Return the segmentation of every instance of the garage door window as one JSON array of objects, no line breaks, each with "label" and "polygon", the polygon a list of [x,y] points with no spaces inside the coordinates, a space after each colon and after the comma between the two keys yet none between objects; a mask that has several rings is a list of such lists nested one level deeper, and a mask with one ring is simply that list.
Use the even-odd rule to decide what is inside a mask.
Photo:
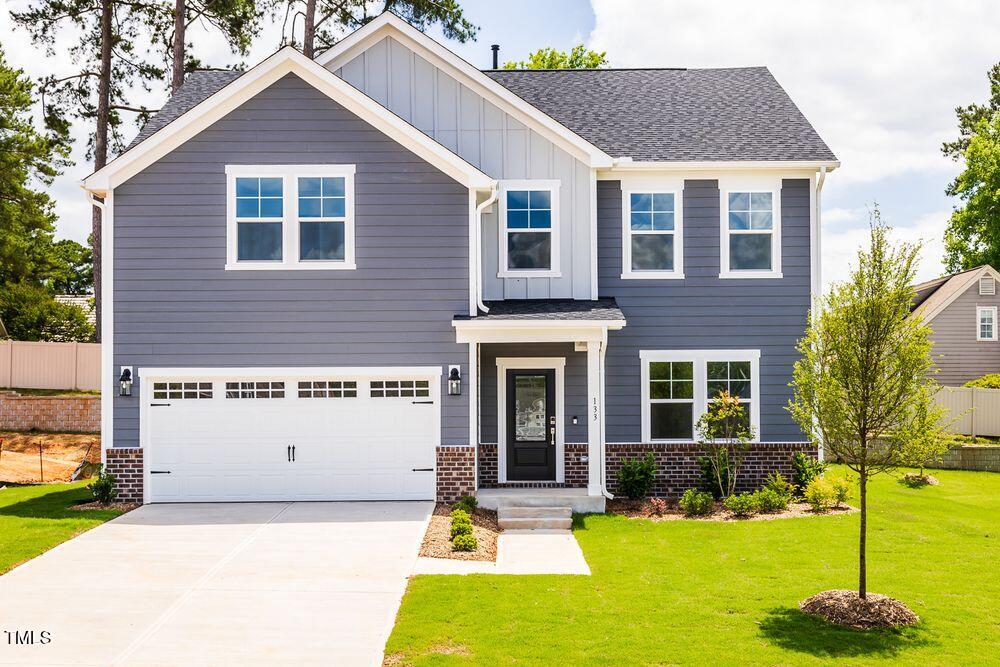
[{"label": "garage door window", "polygon": [[173,382],[169,383],[153,383],[153,399],[174,399],[178,400],[189,399],[211,399],[213,395],[211,382]]},{"label": "garage door window", "polygon": [[376,398],[411,397],[430,397],[429,381],[423,380],[373,380],[370,385],[371,397]]},{"label": "garage door window", "polygon": [[352,398],[357,397],[357,381],[304,381],[298,383],[298,396],[301,398]]},{"label": "garage door window", "polygon": [[261,399],[284,398],[285,394],[285,382],[257,381],[251,381],[247,382],[226,382],[226,399]]}]

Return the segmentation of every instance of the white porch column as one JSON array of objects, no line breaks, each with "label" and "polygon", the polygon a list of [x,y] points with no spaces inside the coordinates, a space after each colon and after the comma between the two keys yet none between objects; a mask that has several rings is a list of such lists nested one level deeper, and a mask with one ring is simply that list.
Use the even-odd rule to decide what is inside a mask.
[{"label": "white porch column", "polygon": [[588,341],[587,348],[588,432],[588,494],[594,496],[602,494],[600,474],[602,468],[600,459],[601,455],[602,422],[601,387],[602,383],[600,359],[600,351],[601,343],[594,341]]}]

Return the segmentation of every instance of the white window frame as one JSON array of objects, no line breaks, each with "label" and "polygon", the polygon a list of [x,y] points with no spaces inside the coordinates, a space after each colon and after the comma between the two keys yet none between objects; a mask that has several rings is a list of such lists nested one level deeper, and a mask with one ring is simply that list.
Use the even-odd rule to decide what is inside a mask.
[{"label": "white window frame", "polygon": [[[764,179],[720,179],[720,279],[768,279],[782,278],[781,241],[781,177]],[[772,218],[771,243],[772,265],[770,270],[752,269],[730,269],[729,238],[731,233],[745,233],[737,230],[729,231],[729,194],[742,192],[755,193],[768,193],[772,195]],[[752,231],[747,233],[764,233],[761,231]]]},{"label": "white window frame", "polygon": [[[710,399],[707,394],[707,363],[714,361],[750,362],[751,375],[750,424],[753,434],[753,442],[760,442],[760,349],[739,349],[723,350],[641,350],[639,354],[641,371],[640,375],[641,387],[641,430],[643,443],[691,443],[698,440],[697,420],[706,412]],[[649,363],[654,362],[683,361],[693,362],[694,393],[694,408],[692,438],[672,439],[652,439],[651,434],[651,415],[649,387]]]},{"label": "white window frame", "polygon": [[[498,259],[498,278],[524,278],[541,277],[554,278],[561,277],[560,262],[560,244],[561,234],[560,211],[560,180],[503,180],[499,182]],[[508,269],[507,236],[507,192],[511,190],[525,190],[546,191],[550,192],[551,212],[551,252],[549,269]],[[526,230],[514,228],[511,232],[521,232]]]},{"label": "white window frame", "polygon": [[[995,306],[977,306],[976,311],[976,341],[998,341],[998,308]],[[991,325],[992,337],[982,337],[982,317],[983,313],[988,313],[992,323]]]},{"label": "white window frame", "polygon": [[[658,187],[654,184],[648,187],[637,186],[623,190],[622,209],[623,213],[622,228],[622,268],[621,279],[683,279],[683,187]],[[632,269],[631,239],[633,232],[631,228],[631,194],[672,194],[674,198],[674,230],[670,232],[638,232],[638,234],[661,234],[672,233],[674,238],[674,269],[669,271],[663,270],[636,270]]]},{"label": "white window frame", "polygon": [[[227,249],[226,270],[355,270],[355,198],[354,177],[357,166],[341,164],[318,165],[226,165],[225,169],[227,181]],[[343,177],[345,181],[345,253],[344,260],[299,260],[300,220],[298,213],[298,177]],[[237,177],[283,178],[283,184],[282,253],[281,261],[237,260],[237,229],[235,185]],[[328,218],[306,218],[305,221],[324,221]],[[280,220],[268,218],[260,222],[276,222]]]}]

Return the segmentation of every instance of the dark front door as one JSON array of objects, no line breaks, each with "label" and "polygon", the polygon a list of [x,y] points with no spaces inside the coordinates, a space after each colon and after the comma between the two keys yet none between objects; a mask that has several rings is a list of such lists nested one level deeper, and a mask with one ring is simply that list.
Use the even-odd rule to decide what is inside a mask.
[{"label": "dark front door", "polygon": [[508,370],[506,380],[506,417],[507,481],[554,481],[556,465],[555,371],[550,369],[533,370]]}]

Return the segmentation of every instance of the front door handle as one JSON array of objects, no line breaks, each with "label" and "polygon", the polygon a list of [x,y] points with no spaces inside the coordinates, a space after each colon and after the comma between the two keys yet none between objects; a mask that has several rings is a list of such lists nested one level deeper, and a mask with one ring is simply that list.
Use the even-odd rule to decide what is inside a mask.
[{"label": "front door handle", "polygon": [[554,426],[549,428],[550,436],[550,443],[551,445],[555,445],[555,439],[556,429]]},{"label": "front door handle", "polygon": [[287,461],[291,463],[291,446],[288,446],[287,449],[286,453]]}]

